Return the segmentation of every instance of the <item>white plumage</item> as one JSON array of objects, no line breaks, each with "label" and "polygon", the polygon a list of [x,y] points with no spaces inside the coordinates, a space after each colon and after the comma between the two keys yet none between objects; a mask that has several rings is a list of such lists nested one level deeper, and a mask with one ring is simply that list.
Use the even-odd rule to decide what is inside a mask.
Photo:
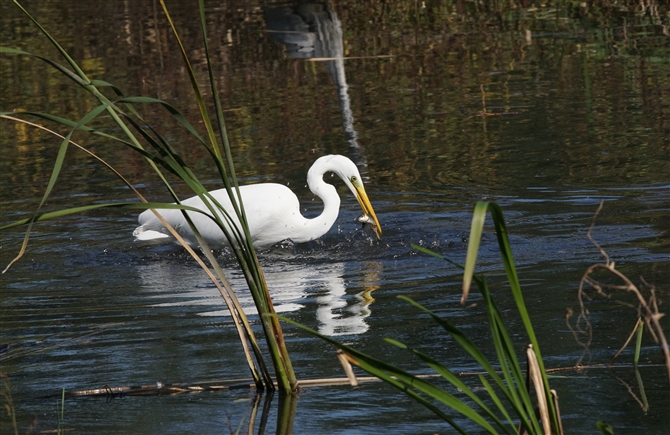
[{"label": "white plumage", "polygon": [[[365,191],[358,169],[352,161],[342,155],[329,155],[317,159],[308,172],[307,181],[310,190],[324,202],[324,210],[319,216],[309,219],[302,216],[298,198],[289,188],[281,184],[269,183],[241,186],[240,190],[254,246],[258,249],[265,249],[279,242],[289,239],[296,243],[301,243],[317,239],[326,233],[336,221],[339,211],[340,199],[334,186],[323,181],[323,175],[327,172],[333,172],[341,178],[356,197],[364,213],[362,222],[369,222],[379,239],[381,232],[381,228]],[[137,240],[150,240],[170,237],[169,232],[151,210],[147,210],[140,214],[138,219],[140,226],[136,228],[133,234]],[[187,212],[200,233],[210,247],[220,247],[228,244],[224,234],[211,218],[196,212]],[[197,241],[181,211],[177,209],[158,209],[159,214],[191,245],[196,245]],[[238,225],[228,194],[224,188],[209,192],[233,218]],[[180,202],[185,205],[209,212],[200,197],[196,196]]]}]

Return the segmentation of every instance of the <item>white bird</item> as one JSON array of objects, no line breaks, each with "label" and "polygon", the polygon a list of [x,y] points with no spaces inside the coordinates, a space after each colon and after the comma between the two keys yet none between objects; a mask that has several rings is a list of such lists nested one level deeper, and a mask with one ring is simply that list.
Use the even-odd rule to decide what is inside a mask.
[{"label": "white bird", "polygon": [[[285,240],[301,243],[317,239],[329,231],[336,220],[339,212],[340,198],[334,186],[323,181],[323,175],[328,172],[333,172],[339,176],[356,197],[364,213],[358,221],[370,224],[377,237],[381,237],[381,228],[364,188],[359,171],[351,160],[341,155],[329,155],[317,159],[308,172],[307,181],[310,190],[324,202],[324,210],[319,216],[310,219],[301,216],[299,199],[289,188],[281,184],[267,183],[241,186],[240,191],[254,247],[258,249],[264,249]],[[227,239],[219,227],[211,218],[211,214],[200,197],[194,196],[180,203],[207,212],[208,216],[195,212],[187,212],[201,235],[210,247],[219,247],[228,245]],[[171,237],[169,232],[151,210],[147,210],[140,214],[138,219],[140,226],[135,229],[133,234],[137,240],[151,240]],[[190,244],[194,246],[198,243],[180,209],[156,209],[161,216]],[[229,214],[237,225],[239,225],[226,189],[219,189],[209,192]]]}]

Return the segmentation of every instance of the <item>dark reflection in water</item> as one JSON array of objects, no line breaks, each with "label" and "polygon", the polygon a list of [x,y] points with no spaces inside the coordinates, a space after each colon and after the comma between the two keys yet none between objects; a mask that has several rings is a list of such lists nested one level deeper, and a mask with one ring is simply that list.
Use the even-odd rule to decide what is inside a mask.
[{"label": "dark reflection in water", "polygon": [[[410,356],[381,343],[388,335],[418,347],[460,371],[475,368],[448,337],[396,297],[406,294],[455,322],[484,345],[488,332],[481,307],[459,307],[459,271],[435,259],[414,254],[410,242],[430,247],[459,262],[465,255],[471,208],[477,199],[495,200],[503,206],[528,304],[549,367],[571,366],[582,353],[563,320],[566,307],[575,306],[577,284],[586,266],[601,259],[585,235],[599,201],[606,201],[593,235],[627,275],[656,283],[660,299],[668,299],[669,255],[670,92],[667,5],[649,0],[622,8],[604,1],[539,6],[516,2],[430,2],[344,3],[207,3],[207,18],[220,89],[240,176],[245,183],[272,181],[287,184],[302,198],[306,215],[321,211],[305,186],[305,173],[316,157],[329,152],[348,155],[358,162],[385,234],[379,243],[359,228],[355,201],[345,195],[338,225],[319,241],[304,245],[276,247],[260,255],[278,308],[289,317],[414,371],[428,371]],[[233,326],[218,295],[192,261],[179,248],[132,243],[135,213],[98,212],[37,225],[27,257],[1,277],[0,335],[1,371],[10,376],[21,434],[37,418],[37,431],[57,428],[55,401],[39,398],[66,390],[152,383],[190,382],[247,377]],[[114,2],[23,2],[93,77],[114,83],[128,94],[164,98],[195,121],[198,113],[179,54],[157,1]],[[238,423],[251,401],[248,391],[163,397],[65,401],[65,426],[73,433],[218,433]],[[425,410],[380,384],[353,389],[347,387],[306,389],[299,398],[293,433],[443,433],[446,426]],[[663,370],[653,365],[641,368],[650,410],[645,414],[623,385],[604,370],[592,369],[554,379],[568,433],[592,433],[596,419],[610,422],[618,433],[664,433],[667,429],[668,386]],[[3,119],[0,130],[0,200],[3,224],[24,216],[36,206],[46,185],[59,142],[42,132]],[[94,106],[84,93],[33,59],[0,56],[0,110],[41,110],[77,119]],[[80,153],[69,152],[67,166],[46,208],[134,199],[106,170]],[[597,299],[589,305],[596,330],[591,362],[607,362],[635,324],[634,310]],[[286,336],[298,377],[344,376],[331,348],[288,326]],[[143,107],[146,118],[166,135],[200,177],[219,187],[207,155],[157,107]],[[166,198],[140,158],[101,140],[83,136],[74,138],[108,158],[151,198]],[[8,1],[0,5],[2,44],[56,57],[53,48]],[[190,2],[167,1],[200,78],[205,77],[196,10]],[[502,276],[494,235],[487,233],[479,261],[509,318],[511,331],[520,331]],[[4,266],[19,249],[22,233],[5,230],[0,254]],[[648,338],[641,353],[644,364],[660,363],[659,352]],[[227,254],[219,255],[236,286],[242,281]],[[634,386],[632,371],[619,368],[617,374]],[[619,358],[632,360],[629,350]]]},{"label": "dark reflection in water", "polygon": [[331,76],[336,87],[343,121],[343,128],[351,147],[358,148],[357,139],[345,71],[342,27],[337,15],[327,3],[301,3],[294,7],[269,8],[265,9],[266,26],[274,40],[286,46],[288,55],[292,58],[301,59],[322,59]]}]

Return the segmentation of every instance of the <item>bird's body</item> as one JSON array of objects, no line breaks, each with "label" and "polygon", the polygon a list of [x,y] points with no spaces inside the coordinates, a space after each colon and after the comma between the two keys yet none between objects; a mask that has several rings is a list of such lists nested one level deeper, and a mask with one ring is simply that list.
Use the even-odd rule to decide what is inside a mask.
[{"label": "bird's body", "polygon": [[[309,220],[301,215],[299,199],[289,188],[281,184],[269,183],[241,186],[240,191],[253,243],[257,249],[264,249],[284,240],[291,240],[297,244],[317,239],[327,232],[335,222],[339,213],[340,199],[334,186],[323,181],[324,172],[333,172],[339,176],[356,196],[364,212],[374,220],[373,228],[379,238],[381,230],[363,187],[358,170],[353,162],[345,157],[337,155],[320,157],[309,170],[307,181],[311,191],[324,201],[324,211],[318,216]],[[228,244],[224,234],[210,217],[196,212],[187,212],[201,235],[210,247],[220,247]],[[170,237],[169,232],[151,210],[147,210],[138,217],[140,225],[133,233],[137,240],[149,240]],[[191,245],[197,245],[197,241],[181,211],[177,209],[158,209],[159,214]],[[226,188],[209,192],[238,224]],[[209,212],[202,199],[197,196],[181,201],[181,204]]]}]

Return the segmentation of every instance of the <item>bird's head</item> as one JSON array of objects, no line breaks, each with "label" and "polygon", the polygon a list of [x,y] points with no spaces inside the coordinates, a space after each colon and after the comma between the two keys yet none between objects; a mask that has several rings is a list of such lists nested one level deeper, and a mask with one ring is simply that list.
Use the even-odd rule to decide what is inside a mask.
[{"label": "bird's head", "polygon": [[356,198],[363,211],[364,216],[368,216],[367,223],[369,222],[378,239],[381,238],[382,230],[364,187],[362,179],[357,167],[349,158],[339,155],[328,155],[320,158],[316,161],[323,164],[323,166],[319,165],[326,171],[330,171],[338,175],[352,192]]}]

